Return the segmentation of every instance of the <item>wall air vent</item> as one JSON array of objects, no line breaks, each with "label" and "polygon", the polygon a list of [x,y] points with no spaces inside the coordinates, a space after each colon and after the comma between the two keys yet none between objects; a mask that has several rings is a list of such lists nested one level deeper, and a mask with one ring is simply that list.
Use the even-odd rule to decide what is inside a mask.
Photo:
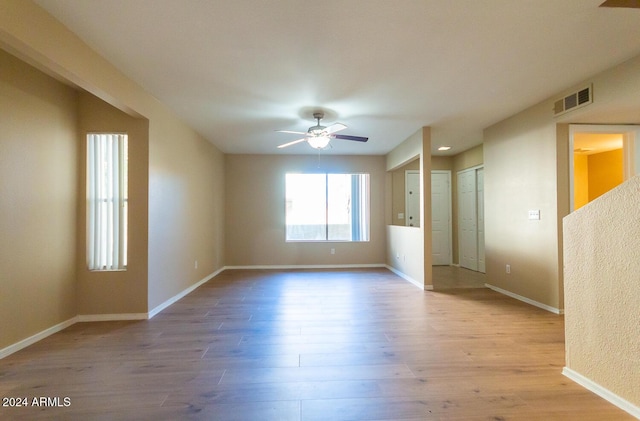
[{"label": "wall air vent", "polygon": [[587,105],[593,103],[592,88],[592,84],[586,87],[557,100],[554,103],[554,116],[558,116],[573,110]]}]

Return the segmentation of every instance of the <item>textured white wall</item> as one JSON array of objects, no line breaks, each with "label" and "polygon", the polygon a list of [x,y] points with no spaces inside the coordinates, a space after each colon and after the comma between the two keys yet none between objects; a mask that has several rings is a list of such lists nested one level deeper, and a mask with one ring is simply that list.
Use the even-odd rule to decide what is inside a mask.
[{"label": "textured white wall", "polygon": [[564,247],[565,265],[564,269],[566,326],[566,366],[570,369],[627,401],[640,409],[640,176],[636,176],[627,182],[564,218]]}]

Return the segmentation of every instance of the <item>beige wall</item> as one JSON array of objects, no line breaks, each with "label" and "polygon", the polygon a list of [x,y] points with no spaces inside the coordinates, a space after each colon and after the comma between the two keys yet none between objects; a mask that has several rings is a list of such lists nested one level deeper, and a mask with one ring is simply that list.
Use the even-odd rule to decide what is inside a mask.
[{"label": "beige wall", "polygon": [[0,350],[16,342],[57,324],[67,321],[76,315],[76,216],[78,176],[78,151],[76,131],[77,105],[76,92],[0,50],[0,239]]},{"label": "beige wall", "polygon": [[[637,124],[639,120],[640,98],[640,56],[582,82],[551,98],[486,129],[484,133],[486,243],[487,280],[490,284],[556,309],[563,309],[562,258],[562,218],[569,213],[569,124]],[[595,103],[555,119],[551,113],[555,99],[587,83],[593,83]],[[540,209],[541,221],[529,221],[526,214],[529,209]],[[505,264],[511,264],[511,275],[505,272]]]},{"label": "beige wall", "polygon": [[587,386],[596,385],[611,392],[635,406],[635,416],[640,415],[640,383],[637,378],[640,371],[639,352],[640,348],[639,319],[640,299],[640,176],[637,176],[568,216],[564,220],[565,293],[566,313],[566,359],[567,375],[583,382]]},{"label": "beige wall", "polygon": [[[485,242],[487,283],[556,309],[561,308],[558,238],[556,184],[556,127],[549,110],[550,104],[542,103],[485,130],[484,155],[485,181]],[[529,209],[540,210],[541,220],[528,220]],[[512,272],[507,274],[504,267],[509,264]]]},{"label": "beige wall", "polygon": [[[164,112],[155,114],[150,118],[149,211],[149,308],[153,309],[168,299],[222,268],[225,263],[224,244],[225,224],[224,220],[225,180],[224,155],[210,143],[182,124],[173,119],[164,119]],[[194,268],[197,259],[199,268]]]},{"label": "beige wall", "polygon": [[[386,264],[425,289],[433,288],[431,266],[432,260],[431,205],[431,130],[428,126],[417,131],[386,155],[386,185],[392,187],[393,171],[418,158],[420,164],[421,182],[421,204],[420,219],[422,223],[420,228],[391,225],[392,220],[391,215],[387,215],[385,219],[387,225]],[[385,210],[392,212],[392,195],[387,192]]]},{"label": "beige wall", "polygon": [[80,92],[79,97],[78,141],[79,157],[78,164],[80,181],[79,186],[79,197],[84,199],[86,188],[86,134],[92,132],[110,132],[127,133],[129,138],[128,163],[129,194],[128,205],[128,266],[126,271],[89,271],[86,262],[86,200],[79,200],[77,224],[77,264],[78,312],[82,315],[105,314],[147,313],[147,288],[148,268],[147,264],[148,234],[148,119],[134,118],[86,92]]},{"label": "beige wall", "polygon": [[451,171],[453,168],[453,164],[454,156],[431,156],[431,171],[440,170],[447,170]]},{"label": "beige wall", "polygon": [[[319,265],[384,264],[386,235],[384,227],[385,161],[383,156],[344,156],[324,155],[320,158],[316,155],[295,156],[287,155],[226,155],[226,249],[226,266]],[[370,173],[371,207],[370,242],[285,242],[285,173],[290,172]],[[335,248],[335,255],[330,254],[330,248]]]},{"label": "beige wall", "polygon": [[[144,117],[149,121],[148,224],[148,286],[147,309],[152,310],[193,284],[222,268],[224,263],[224,161],[222,153],[182,122],[166,107],[125,76],[70,31],[33,3],[19,0],[2,0],[3,12],[0,16],[0,47],[67,83],[80,87],[134,117]],[[119,308],[100,308],[99,312],[110,313],[120,310]],[[195,270],[195,259],[199,264]]]},{"label": "beige wall", "polygon": [[428,279],[432,271],[425,272],[424,263],[424,245],[423,233],[420,229],[412,227],[387,225],[387,259],[392,262],[391,267],[413,281],[419,286],[427,289],[430,284],[425,284],[424,280],[426,274]]}]

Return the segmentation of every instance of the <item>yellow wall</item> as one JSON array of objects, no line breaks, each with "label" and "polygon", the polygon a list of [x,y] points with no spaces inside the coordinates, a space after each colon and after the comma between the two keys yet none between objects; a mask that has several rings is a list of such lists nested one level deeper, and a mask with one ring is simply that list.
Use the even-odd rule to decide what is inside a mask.
[{"label": "yellow wall", "polygon": [[589,202],[589,169],[588,156],[582,154],[574,153],[573,157],[574,173],[573,184],[574,182],[574,209],[576,210],[583,206]]},{"label": "yellow wall", "polygon": [[[319,163],[316,155],[226,155],[226,197],[226,266],[268,265],[318,265],[385,264],[384,200],[385,194],[385,161],[383,156],[323,156]],[[285,173],[290,172],[319,172],[370,173],[371,205],[370,242],[285,242]],[[335,254],[330,254],[330,248],[335,248]]]},{"label": "yellow wall", "polygon": [[588,191],[589,201],[593,200],[622,183],[624,175],[623,162],[623,153],[622,149],[588,155]]},{"label": "yellow wall", "polygon": [[0,331],[0,350],[12,344],[72,318],[77,314],[76,301],[76,216],[78,196],[78,152],[76,131],[77,109],[77,95],[74,90],[58,82],[0,50],[0,216]]},{"label": "yellow wall", "polygon": [[576,210],[622,183],[624,176],[623,153],[622,149],[586,155],[575,153],[573,158],[574,172],[574,209]]}]

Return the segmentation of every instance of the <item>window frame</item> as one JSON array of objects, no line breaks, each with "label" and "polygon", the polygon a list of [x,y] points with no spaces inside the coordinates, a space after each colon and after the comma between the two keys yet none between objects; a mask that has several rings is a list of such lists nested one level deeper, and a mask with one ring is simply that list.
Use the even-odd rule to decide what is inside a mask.
[{"label": "window frame", "polygon": [[[330,243],[334,242],[345,243],[363,243],[370,242],[371,228],[371,174],[367,172],[350,172],[346,173],[330,172],[288,172],[285,174],[284,221],[284,238],[286,243]],[[324,176],[325,180],[324,215],[324,239],[289,239],[288,209],[287,178],[296,175],[315,175]],[[358,196],[358,202],[365,201],[364,210],[360,204],[351,206],[348,214],[350,223],[349,223],[352,239],[334,239],[330,238],[330,206],[329,201],[330,195],[330,184],[329,180],[331,175],[344,176],[365,176],[365,182],[358,182],[358,188],[363,191]],[[364,221],[358,219],[358,228],[354,230],[354,209],[363,210],[365,216]],[[357,232],[358,239],[353,239],[354,232]],[[351,188],[351,199],[355,196]],[[362,189],[362,185],[365,185],[366,189]],[[361,229],[364,223],[365,229]]]},{"label": "window frame", "polygon": [[[128,227],[129,199],[128,195],[129,159],[129,135],[125,132],[86,132],[86,139],[86,246],[86,262],[88,270],[94,272],[126,271],[128,266]],[[97,137],[111,137],[109,145],[96,145],[93,139]],[[97,168],[95,163],[102,160],[101,168]],[[113,142],[117,142],[117,146],[113,146]]]}]

